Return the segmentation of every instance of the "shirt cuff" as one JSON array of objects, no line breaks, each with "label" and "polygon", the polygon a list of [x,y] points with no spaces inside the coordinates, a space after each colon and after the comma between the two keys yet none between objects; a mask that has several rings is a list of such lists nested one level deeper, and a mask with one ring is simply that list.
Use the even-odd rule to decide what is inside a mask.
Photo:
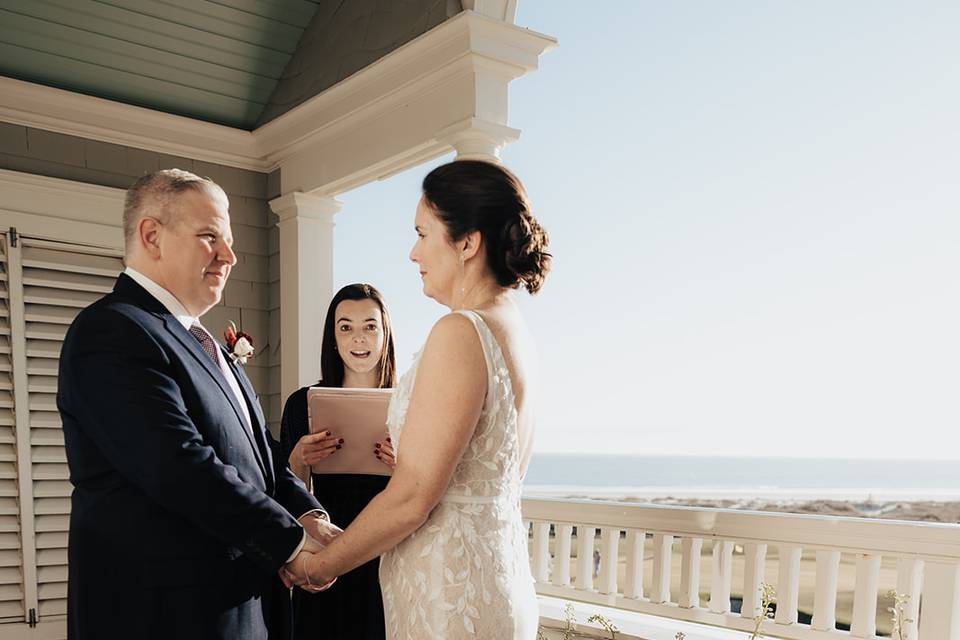
[{"label": "shirt cuff", "polygon": [[305,530],[303,532],[302,539],[288,559],[287,559],[285,564],[291,563],[302,550],[306,542],[307,534]]},{"label": "shirt cuff", "polygon": [[[300,542],[286,561],[286,563],[292,562],[301,551],[305,545],[307,537],[306,531],[304,529],[302,538]],[[304,517],[311,514],[315,514],[325,520],[330,521],[329,514],[325,511],[321,509],[314,509],[305,513],[298,518],[298,521]]]}]

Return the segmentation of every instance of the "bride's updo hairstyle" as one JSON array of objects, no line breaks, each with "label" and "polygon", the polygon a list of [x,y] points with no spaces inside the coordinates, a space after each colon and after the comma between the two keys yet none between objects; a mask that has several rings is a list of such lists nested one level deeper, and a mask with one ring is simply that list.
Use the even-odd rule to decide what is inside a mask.
[{"label": "bride's updo hairstyle", "polygon": [[532,294],[539,292],[550,266],[551,254],[547,253],[548,235],[532,214],[525,190],[518,178],[502,166],[489,162],[473,160],[458,160],[436,168],[424,178],[422,189],[426,201],[444,224],[450,238],[455,242],[474,230],[481,233],[486,250],[487,261],[499,285],[512,288],[523,286]]}]

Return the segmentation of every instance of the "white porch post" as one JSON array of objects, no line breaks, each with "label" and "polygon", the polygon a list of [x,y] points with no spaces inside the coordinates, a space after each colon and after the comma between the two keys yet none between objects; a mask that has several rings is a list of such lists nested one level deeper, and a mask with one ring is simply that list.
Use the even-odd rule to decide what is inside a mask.
[{"label": "white porch post", "polygon": [[292,192],[270,201],[271,209],[279,216],[280,250],[280,310],[281,398],[285,398],[298,388],[317,381],[320,376],[319,360],[322,337],[322,325],[328,304],[333,294],[333,243],[334,215],[342,208],[342,203],[331,197]]}]

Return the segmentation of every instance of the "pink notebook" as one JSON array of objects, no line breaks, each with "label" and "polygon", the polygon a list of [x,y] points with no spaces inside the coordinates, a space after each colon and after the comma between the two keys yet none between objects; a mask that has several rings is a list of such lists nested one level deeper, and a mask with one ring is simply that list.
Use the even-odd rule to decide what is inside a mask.
[{"label": "pink notebook", "polygon": [[375,443],[385,439],[387,435],[386,421],[388,405],[392,396],[392,389],[373,389],[310,387],[306,393],[310,434],[328,430],[345,441],[341,449],[312,466],[312,473],[319,474],[350,473],[355,474],[392,475],[392,470],[374,456]]}]

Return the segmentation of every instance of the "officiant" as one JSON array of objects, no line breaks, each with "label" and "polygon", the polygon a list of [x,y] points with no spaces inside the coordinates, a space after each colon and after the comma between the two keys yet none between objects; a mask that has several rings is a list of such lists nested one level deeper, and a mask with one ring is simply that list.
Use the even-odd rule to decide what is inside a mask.
[{"label": "officiant", "polygon": [[[353,388],[393,388],[396,376],[395,349],[388,310],[380,291],[368,284],[350,284],[339,290],[329,305],[324,324],[321,351],[321,379],[315,386]],[[387,433],[367,454],[384,464],[384,475],[347,473],[313,474],[310,467],[352,445],[349,429],[343,432],[327,429],[311,434],[309,430],[306,386],[290,395],[285,404],[281,422],[281,448],[294,474],[312,487],[313,494],[327,509],[333,521],[345,528],[375,495],[383,490],[389,480],[389,471],[395,464],[392,445]],[[320,637],[380,640],[384,638],[384,616],[378,576],[380,560],[374,559],[344,575],[328,590],[318,594],[311,594],[298,590],[293,593],[293,638],[306,640]]]}]

